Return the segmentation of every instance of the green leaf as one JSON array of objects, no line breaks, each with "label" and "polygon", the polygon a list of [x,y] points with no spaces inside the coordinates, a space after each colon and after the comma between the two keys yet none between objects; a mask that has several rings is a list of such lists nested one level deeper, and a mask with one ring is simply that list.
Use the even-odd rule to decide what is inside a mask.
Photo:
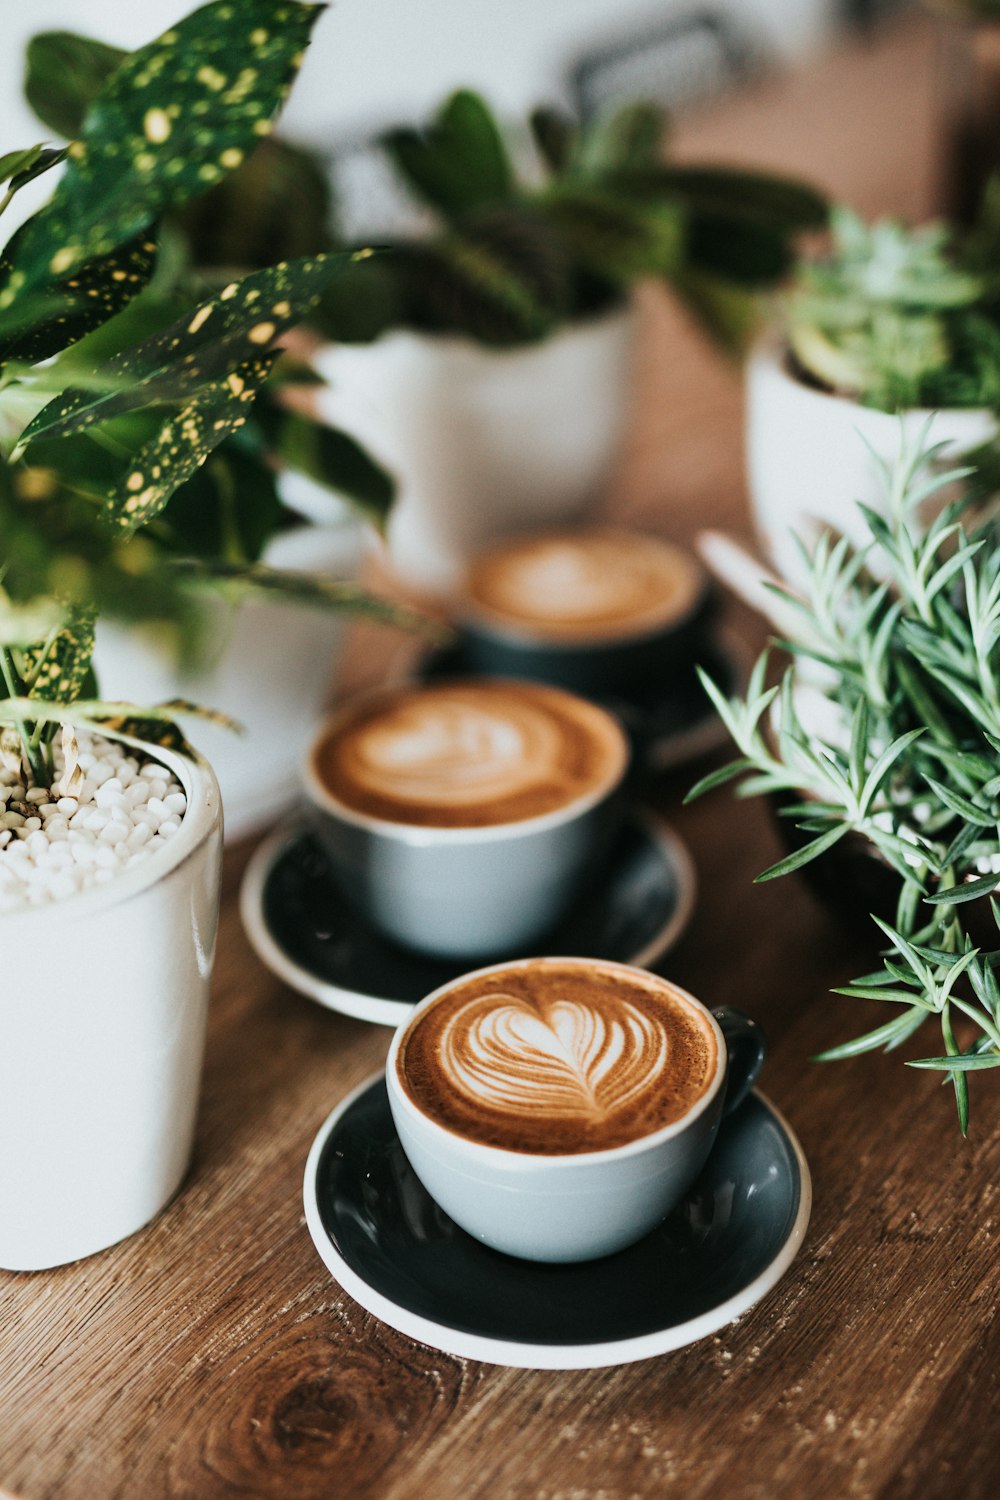
[{"label": "green leaf", "polygon": [[577,147],[579,132],[575,120],[555,108],[539,107],[532,112],[529,119],[530,128],[537,149],[552,173],[561,173],[567,170]]},{"label": "green leaf", "polygon": [[395,493],[394,481],[348,434],[283,408],[269,400],[257,403],[256,416],[274,452],[288,468],[302,472],[351,502],[380,532],[384,532]]},{"label": "green leaf", "polygon": [[[33,364],[70,346],[117,315],[149,282],[156,264],[157,244],[144,235],[80,269],[70,276],[47,284],[44,290],[33,297],[16,302],[16,310],[4,320],[5,292],[0,292],[0,361],[17,360]],[[6,251],[0,262],[0,279],[9,266]],[[17,236],[10,244],[16,246]]]},{"label": "green leaf", "polygon": [[252,33],[253,66],[237,67],[237,60],[246,55],[247,12],[232,0],[212,0],[148,45],[129,55],[106,83],[85,116],[80,137],[69,149],[66,170],[50,201],[22,227],[1,291],[18,300],[62,279],[143,233],[165,210],[188,200],[234,170],[262,134],[266,134],[295,74],[319,8],[292,0],[254,0]]},{"label": "green leaf", "polygon": [[690,266],[705,274],[724,279],[733,285],[754,287],[773,285],[784,276],[792,264],[793,254],[785,233],[770,226],[724,213],[699,213],[688,221],[685,242],[685,259]]},{"label": "green leaf", "polygon": [[641,195],[670,197],[681,201],[690,211],[749,219],[791,232],[822,228],[828,217],[828,201],[811,186],[791,178],[724,168],[664,165],[624,172],[617,180],[627,190]]},{"label": "green leaf", "polygon": [[107,362],[101,371],[105,389],[71,388],[50,402],[22,433],[19,449],[39,437],[63,437],[151,403],[183,400],[200,386],[212,383],[264,352],[280,333],[295,323],[349,258],[341,254],[283,263],[228,285],[217,296],[177,322]]},{"label": "green leaf", "polygon": [[257,593],[275,594],[302,604],[370,618],[375,622],[420,634],[438,644],[452,643],[453,633],[437,620],[421,612],[376,595],[357,584],[332,580],[323,576],[271,568],[261,564],[252,565],[228,564],[216,560],[200,561],[180,559],[172,565],[180,574],[194,582],[226,586],[236,594]]},{"label": "green leaf", "polygon": [[925,903],[931,905],[955,905],[976,899],[985,894],[995,892],[1000,884],[1000,874],[988,874],[980,878],[965,882],[951,889],[934,893],[924,897]]},{"label": "green leaf", "polygon": [[67,139],[73,139],[80,133],[86,111],[100,90],[128,54],[123,50],[75,33],[54,31],[37,34],[28,42],[24,88],[25,98],[43,125]]},{"label": "green leaf", "polygon": [[79,695],[89,676],[93,654],[96,610],[91,607],[71,606],[61,629],[43,646],[33,648],[23,653],[22,671],[26,684],[30,684],[28,695],[32,700],[65,703],[71,702]]},{"label": "green leaf", "polygon": [[416,193],[449,219],[509,197],[512,186],[512,168],[496,122],[481,96],[464,89],[453,94],[423,133],[409,127],[390,130],[380,140],[391,160]]},{"label": "green leaf", "polygon": [[0,205],[0,212],[12,194],[58,164],[65,159],[65,151],[47,148],[42,143],[32,147],[0,156],[0,183],[9,181],[10,187],[7,197]]},{"label": "green leaf", "polygon": [[917,1068],[959,1072],[966,1073],[1000,1067],[1000,1052],[989,1054],[960,1054],[953,1056],[937,1057],[908,1061],[907,1066]]},{"label": "green leaf", "polygon": [[584,129],[576,151],[575,168],[581,175],[599,178],[620,172],[641,171],[656,163],[665,140],[667,121],[666,112],[654,102],[639,99],[602,113]]},{"label": "green leaf", "polygon": [[845,1059],[884,1047],[888,1050],[900,1044],[916,1031],[926,1021],[926,1011],[917,1005],[910,1011],[898,1016],[876,1029],[844,1044],[826,1050],[814,1056],[813,1061],[825,1062]]},{"label": "green leaf", "polygon": [[575,260],[593,272],[624,284],[644,274],[670,278],[683,262],[683,224],[679,212],[668,204],[639,204],[601,188],[560,187],[545,196],[543,209]]},{"label": "green leaf", "polygon": [[102,514],[118,532],[131,536],[160,512],[176,488],[194,474],[211,452],[226,438],[245,424],[249,405],[272,368],[276,355],[271,353],[240,364],[222,380],[200,388],[191,399],[166,421],[156,437],[133,456],[124,479],[108,497]]},{"label": "green leaf", "polygon": [[744,758],[733,762],[704,776],[688,791],[683,800],[685,804],[693,801],[706,793],[727,782],[743,772],[752,769],[754,763]]},{"label": "green leaf", "polygon": [[818,838],[810,842],[770,867],[756,877],[754,883],[762,883],[795,871],[821,855],[851,831],[850,826],[846,824],[839,824]]}]

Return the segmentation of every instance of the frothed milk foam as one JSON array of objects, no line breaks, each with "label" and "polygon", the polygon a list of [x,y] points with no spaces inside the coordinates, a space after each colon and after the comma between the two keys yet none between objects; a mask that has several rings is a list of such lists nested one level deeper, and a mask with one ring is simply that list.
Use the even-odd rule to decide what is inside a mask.
[{"label": "frothed milk foam", "polygon": [[532,535],[499,544],[482,555],[470,568],[465,591],[473,612],[493,625],[555,641],[606,641],[659,629],[685,619],[697,605],[703,593],[703,575],[694,558],[658,538],[596,528],[575,531]]},{"label": "frothed milk foam", "polygon": [[475,1141],[509,1150],[545,1154],[569,1154],[613,1148],[651,1133],[683,1117],[711,1086],[719,1062],[715,1032],[703,1014],[667,981],[592,960],[542,960],[516,963],[459,981],[413,1022],[401,1041],[396,1066],[400,1084],[418,1107],[441,1125]]},{"label": "frothed milk foam", "polygon": [[370,817],[434,827],[484,827],[542,816],[611,787],[623,776],[628,754],[624,734],[609,714],[582,699],[557,689],[515,681],[463,680],[399,688],[359,707],[336,724],[314,752],[314,767],[323,785],[343,806]]}]

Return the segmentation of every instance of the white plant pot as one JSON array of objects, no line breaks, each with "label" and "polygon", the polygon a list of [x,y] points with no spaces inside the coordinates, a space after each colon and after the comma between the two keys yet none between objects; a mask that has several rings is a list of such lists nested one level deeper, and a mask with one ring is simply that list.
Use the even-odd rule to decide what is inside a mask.
[{"label": "white plant pot", "polygon": [[207,1004],[218,919],[221,830],[219,791],[212,769],[157,750],[188,796],[188,810],[168,847],[107,883],[58,902],[0,916],[3,980],[0,1003],[0,1268],[31,1271],[64,1264],[112,1245],[153,1219],[177,1190],[190,1159],[201,1073]]},{"label": "white plant pot", "polygon": [[[213,765],[222,791],[227,840],[247,836],[269,826],[298,799],[298,767],[328,704],[332,677],[345,632],[344,615],[280,600],[275,596],[245,601],[234,607],[218,605],[218,650],[211,665],[197,672],[180,673],[153,634],[100,624],[95,658],[101,692],[106,698],[152,703],[180,697],[226,713],[243,725],[243,734],[192,718],[184,726],[190,740]],[[357,578],[363,551],[363,528],[351,515],[333,524],[298,526],[274,538],[263,559],[275,567],[314,572],[336,579]]]},{"label": "white plant pot", "polygon": [[753,519],[760,543],[777,570],[793,583],[804,581],[803,563],[793,538],[796,533],[810,544],[821,529],[828,526],[861,542],[868,540],[867,529],[856,505],[860,501],[877,510],[884,509],[883,489],[873,454],[892,464],[899,452],[902,439],[911,444],[930,419],[930,441],[947,443],[949,457],[956,458],[995,434],[995,417],[986,409],[930,411],[915,408],[898,415],[863,407],[851,399],[809,387],[788,371],[784,346],[771,336],[754,348],[747,370],[747,470]]},{"label": "white plant pot", "polygon": [[508,350],[491,350],[464,338],[396,331],[366,346],[328,345],[313,360],[328,384],[315,395],[320,418],[350,431],[395,477],[399,490],[388,528],[388,560],[400,578],[421,589],[442,593],[456,585],[466,560],[494,538],[528,528],[566,523],[584,515],[600,495],[610,475],[628,409],[635,320],[633,308],[627,306],[560,331],[540,344]]}]

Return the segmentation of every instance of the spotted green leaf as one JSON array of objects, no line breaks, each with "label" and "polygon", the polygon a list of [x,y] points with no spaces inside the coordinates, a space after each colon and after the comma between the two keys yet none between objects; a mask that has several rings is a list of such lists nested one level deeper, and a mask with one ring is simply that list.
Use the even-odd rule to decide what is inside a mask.
[{"label": "spotted green leaf", "polygon": [[[185,202],[239,166],[255,142],[270,131],[272,118],[287,93],[320,7],[293,0],[254,0],[252,11],[233,0],[212,0],[148,45],[129,55],[108,81],[86,113],[81,134],[68,150],[67,168],[50,201],[23,227],[4,287],[19,298],[69,274],[143,232],[164,210]],[[252,49],[252,63],[246,60],[248,40]]]},{"label": "spotted green leaf", "polygon": [[[0,362],[15,359],[30,363],[45,359],[76,342],[114,317],[149,283],[156,262],[157,244],[145,234],[109,254],[84,266],[70,276],[50,283],[34,295],[17,302],[8,289],[0,294],[0,313],[14,301],[17,305],[4,324],[0,320]],[[10,263],[6,254],[0,258],[0,280]]]},{"label": "spotted green leaf", "polygon": [[286,328],[299,321],[327,283],[352,259],[344,254],[283,263],[227,285],[217,296],[177,322],[108,361],[100,372],[104,389],[74,387],[49,402],[21,434],[20,448],[41,436],[66,436],[154,402],[183,401],[199,388],[220,379],[246,361],[259,357]]},{"label": "spotted green leaf", "polygon": [[198,470],[207,457],[223,440],[246,423],[249,408],[260,385],[266,380],[277,354],[271,353],[243,363],[221,380],[198,390],[189,402],[167,420],[154,438],[136,454],[123,480],[107,499],[104,513],[108,522],[129,536],[159,513],[175,490]]},{"label": "spotted green leaf", "polygon": [[85,606],[71,606],[61,629],[48,641],[22,653],[22,675],[30,686],[28,696],[34,700],[64,703],[72,702],[80,693],[88,679],[94,649],[96,610]]}]

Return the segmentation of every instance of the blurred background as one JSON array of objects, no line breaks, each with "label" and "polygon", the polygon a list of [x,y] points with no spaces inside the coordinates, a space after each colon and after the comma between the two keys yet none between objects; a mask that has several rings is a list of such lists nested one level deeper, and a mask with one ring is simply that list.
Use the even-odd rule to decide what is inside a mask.
[{"label": "blurred background", "polygon": [[[420,117],[457,83],[481,89],[502,112],[517,114],[543,98],[589,110],[606,100],[646,93],[675,108],[692,108],[746,75],[813,55],[844,29],[869,23],[883,13],[901,9],[906,0],[717,0],[703,5],[681,0],[507,0],[502,4],[471,0],[336,0],[317,31],[285,118],[284,133],[319,144],[363,143],[371,132],[395,120]],[[38,127],[20,96],[24,44],[32,34],[45,29],[73,29],[131,49],[151,39],[190,7],[167,0],[34,0],[29,4],[4,6],[4,45],[0,57],[3,140],[13,144],[35,139]],[[252,0],[239,1],[252,14]]]}]

